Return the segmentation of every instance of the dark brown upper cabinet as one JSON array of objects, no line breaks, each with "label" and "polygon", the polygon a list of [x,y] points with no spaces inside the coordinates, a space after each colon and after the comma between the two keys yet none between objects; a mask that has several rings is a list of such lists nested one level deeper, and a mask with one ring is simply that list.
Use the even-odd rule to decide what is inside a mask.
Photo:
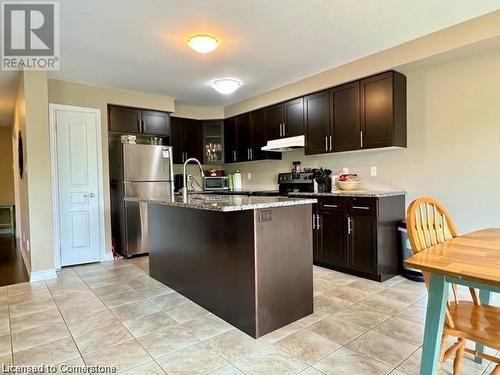
[{"label": "dark brown upper cabinet", "polygon": [[360,85],[361,125],[361,148],[366,149],[373,148],[392,147],[390,146],[405,147],[407,143],[406,128],[406,77],[398,72],[392,71],[384,73],[361,80]]},{"label": "dark brown upper cabinet", "polygon": [[327,90],[304,97],[305,131],[305,155],[325,153],[331,149],[330,144],[331,135],[330,128],[330,116],[329,91]]},{"label": "dark brown upper cabinet", "polygon": [[237,129],[236,118],[229,118],[224,120],[224,145],[225,163],[233,163],[238,161],[238,146],[237,142],[238,138]]},{"label": "dark brown upper cabinet", "polygon": [[166,112],[127,107],[112,105],[108,105],[108,120],[109,131],[124,134],[149,135],[163,137],[168,137],[170,134],[170,114]]},{"label": "dark brown upper cabinet", "polygon": [[359,82],[358,81],[343,85],[330,90],[331,133],[333,146],[331,152],[337,152],[355,150],[360,148],[360,126],[360,97]]},{"label": "dark brown upper cabinet", "polygon": [[282,133],[284,116],[283,109],[283,104],[279,104],[274,106],[266,108],[265,111],[265,122],[266,136],[267,140],[277,139],[283,137]]},{"label": "dark brown upper cabinet", "polygon": [[173,161],[176,164],[182,164],[189,158],[195,158],[203,162],[203,129],[202,122],[198,120],[174,117],[171,118],[171,144],[173,148],[173,152],[174,156]]},{"label": "dark brown upper cabinet", "polygon": [[290,137],[304,135],[304,100],[301,96],[301,98],[296,99],[285,102],[283,105],[284,120],[283,125],[283,137]]},{"label": "dark brown upper cabinet", "polygon": [[281,153],[264,152],[260,149],[267,143],[266,137],[265,116],[265,110],[261,109],[230,118],[224,121],[225,155],[225,162],[228,163],[254,161],[269,159],[281,159]]},{"label": "dark brown upper cabinet", "polygon": [[190,119],[185,119],[185,126],[183,134],[184,142],[184,149],[186,153],[186,158],[195,158],[202,162],[203,160],[203,130],[202,121],[198,120]]},{"label": "dark brown upper cabinet", "polygon": [[109,106],[108,111],[108,121],[109,131],[113,132],[131,134],[139,134],[141,127],[140,120],[141,122],[141,111],[138,109],[125,107],[115,106]]},{"label": "dark brown upper cabinet", "polygon": [[157,111],[145,110],[141,110],[142,132],[146,134],[162,136],[170,134],[170,117],[168,113]]},{"label": "dark brown upper cabinet", "polygon": [[261,109],[250,112],[249,122],[250,120],[250,136],[249,153],[251,161],[266,160],[281,160],[282,154],[278,152],[270,152],[262,151],[261,148],[266,145],[267,141],[266,132],[266,125],[265,121],[266,117],[264,109]]},{"label": "dark brown upper cabinet", "polygon": [[266,159],[269,153],[261,150],[261,147],[265,146],[267,142],[266,135],[265,113],[264,109],[254,111],[250,112],[250,121],[252,132],[252,143],[251,147],[253,160],[259,160]]},{"label": "dark brown upper cabinet", "polygon": [[[391,71],[338,86],[329,90],[329,104],[325,105],[325,91],[317,93],[304,97],[304,111],[306,135],[306,141],[305,154],[315,154],[348,151],[373,148],[394,147],[406,147],[406,77],[397,72]],[[328,110],[329,116],[329,122],[324,117]]]},{"label": "dark brown upper cabinet", "polygon": [[237,140],[237,148],[238,154],[237,161],[242,162],[248,161],[252,160],[251,151],[252,153],[252,130],[250,120],[250,113],[244,113],[246,114],[239,115],[235,117],[238,137]]},{"label": "dark brown upper cabinet", "polygon": [[304,135],[304,102],[303,98],[298,98],[269,107],[265,109],[265,125],[267,134],[266,135],[268,140],[276,139],[295,136]]},{"label": "dark brown upper cabinet", "polygon": [[182,164],[185,160],[185,151],[183,150],[184,142],[183,133],[184,127],[183,129],[184,120],[183,118],[173,117],[171,119],[171,132],[170,143],[173,147],[173,164]]}]

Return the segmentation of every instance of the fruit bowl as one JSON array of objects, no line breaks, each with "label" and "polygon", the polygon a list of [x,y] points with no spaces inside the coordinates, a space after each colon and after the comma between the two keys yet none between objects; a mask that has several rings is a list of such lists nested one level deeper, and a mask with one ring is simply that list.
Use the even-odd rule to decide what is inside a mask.
[{"label": "fruit bowl", "polygon": [[359,185],[359,181],[351,180],[347,180],[349,181],[338,181],[338,185],[341,190],[355,190],[357,189]]}]

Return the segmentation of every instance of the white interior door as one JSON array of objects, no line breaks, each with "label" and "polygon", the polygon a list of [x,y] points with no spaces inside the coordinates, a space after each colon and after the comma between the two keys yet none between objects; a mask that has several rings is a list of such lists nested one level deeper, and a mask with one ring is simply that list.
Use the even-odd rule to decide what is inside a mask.
[{"label": "white interior door", "polygon": [[61,266],[95,262],[100,260],[100,237],[99,188],[98,125],[96,113],[83,109],[55,109],[55,123],[57,148],[57,160],[59,195],[59,222]]}]

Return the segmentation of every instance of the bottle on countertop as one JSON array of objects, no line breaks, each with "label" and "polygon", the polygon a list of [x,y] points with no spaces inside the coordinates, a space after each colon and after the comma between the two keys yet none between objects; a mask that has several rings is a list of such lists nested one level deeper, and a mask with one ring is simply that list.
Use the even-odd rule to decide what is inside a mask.
[{"label": "bottle on countertop", "polygon": [[241,191],[242,189],[242,176],[239,170],[237,170],[233,175],[233,190],[236,191]]}]

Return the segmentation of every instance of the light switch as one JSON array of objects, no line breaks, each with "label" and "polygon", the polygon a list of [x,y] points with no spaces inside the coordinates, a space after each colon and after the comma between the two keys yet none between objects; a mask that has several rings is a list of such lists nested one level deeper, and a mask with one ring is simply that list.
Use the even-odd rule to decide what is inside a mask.
[{"label": "light switch", "polygon": [[377,176],[377,168],[376,166],[372,166],[370,172],[370,174],[372,177]]}]

